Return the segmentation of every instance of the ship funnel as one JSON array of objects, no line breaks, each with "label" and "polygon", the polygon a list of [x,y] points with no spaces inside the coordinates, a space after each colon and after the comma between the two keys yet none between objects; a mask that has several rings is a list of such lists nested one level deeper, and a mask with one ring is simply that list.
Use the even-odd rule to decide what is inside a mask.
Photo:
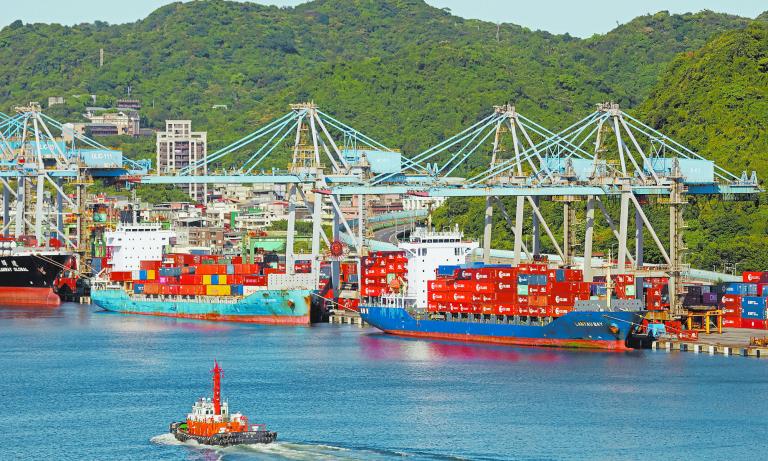
[{"label": "ship funnel", "polygon": [[214,412],[217,416],[221,414],[221,384],[220,384],[222,368],[219,365],[215,359],[214,362],[214,367],[211,371],[213,374],[213,398]]}]

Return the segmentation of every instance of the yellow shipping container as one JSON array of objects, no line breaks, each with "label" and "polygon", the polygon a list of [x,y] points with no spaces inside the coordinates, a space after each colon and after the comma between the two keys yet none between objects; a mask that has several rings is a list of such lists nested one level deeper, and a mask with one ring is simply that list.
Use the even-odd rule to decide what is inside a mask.
[{"label": "yellow shipping container", "polygon": [[203,284],[206,285],[211,285],[211,275],[203,275]]},{"label": "yellow shipping container", "polygon": [[156,278],[156,271],[154,270],[148,270],[146,271],[147,275],[147,280],[155,280]]},{"label": "yellow shipping container", "polygon": [[218,275],[218,285],[227,285],[227,275]]},{"label": "yellow shipping container", "polygon": [[231,294],[231,290],[229,285],[206,285],[206,294],[210,296],[227,296]]}]

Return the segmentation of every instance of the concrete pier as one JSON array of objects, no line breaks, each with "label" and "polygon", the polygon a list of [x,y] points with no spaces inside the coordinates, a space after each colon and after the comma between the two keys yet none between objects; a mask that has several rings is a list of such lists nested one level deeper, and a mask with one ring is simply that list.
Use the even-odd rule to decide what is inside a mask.
[{"label": "concrete pier", "polygon": [[693,342],[674,339],[654,341],[651,345],[652,350],[678,351],[698,353],[705,353],[712,355],[738,356],[760,358],[768,358],[768,346],[750,346],[750,338],[754,337],[761,338],[768,336],[768,331],[764,330],[740,329],[729,329],[720,334],[700,335],[699,341]]},{"label": "concrete pier", "polygon": [[345,324],[356,325],[360,327],[368,327],[369,325],[365,322],[363,320],[359,313],[354,311],[332,311],[329,316],[329,323],[334,324]]}]

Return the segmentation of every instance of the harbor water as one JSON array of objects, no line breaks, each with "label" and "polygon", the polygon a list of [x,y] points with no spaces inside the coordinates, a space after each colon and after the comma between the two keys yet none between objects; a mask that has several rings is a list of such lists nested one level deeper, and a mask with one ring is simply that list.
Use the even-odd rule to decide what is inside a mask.
[{"label": "harbor water", "polygon": [[[760,359],[651,351],[621,353],[490,346],[398,338],[348,325],[318,325],[310,327],[276,327],[195,321],[106,313],[93,306],[65,304],[59,309],[0,308],[0,394],[4,407],[0,419],[6,435],[0,449],[0,459],[113,460],[285,460],[598,459],[756,459],[765,447],[765,416],[768,412],[768,363]],[[279,444],[214,449],[176,442],[167,432],[169,422],[183,418],[196,398],[211,395],[211,369],[215,357],[224,369],[222,392],[232,409],[248,415],[252,423],[265,423],[278,433]]]}]

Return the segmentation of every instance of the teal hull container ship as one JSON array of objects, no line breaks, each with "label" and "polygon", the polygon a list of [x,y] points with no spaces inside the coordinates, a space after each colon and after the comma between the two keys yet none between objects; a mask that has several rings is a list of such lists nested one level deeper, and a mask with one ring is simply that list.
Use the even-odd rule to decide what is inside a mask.
[{"label": "teal hull container ship", "polygon": [[244,297],[210,296],[179,296],[130,294],[120,288],[92,289],[92,302],[104,310],[123,313],[180,318],[251,323],[275,325],[306,325],[310,323],[311,294],[313,290],[260,290]]}]

